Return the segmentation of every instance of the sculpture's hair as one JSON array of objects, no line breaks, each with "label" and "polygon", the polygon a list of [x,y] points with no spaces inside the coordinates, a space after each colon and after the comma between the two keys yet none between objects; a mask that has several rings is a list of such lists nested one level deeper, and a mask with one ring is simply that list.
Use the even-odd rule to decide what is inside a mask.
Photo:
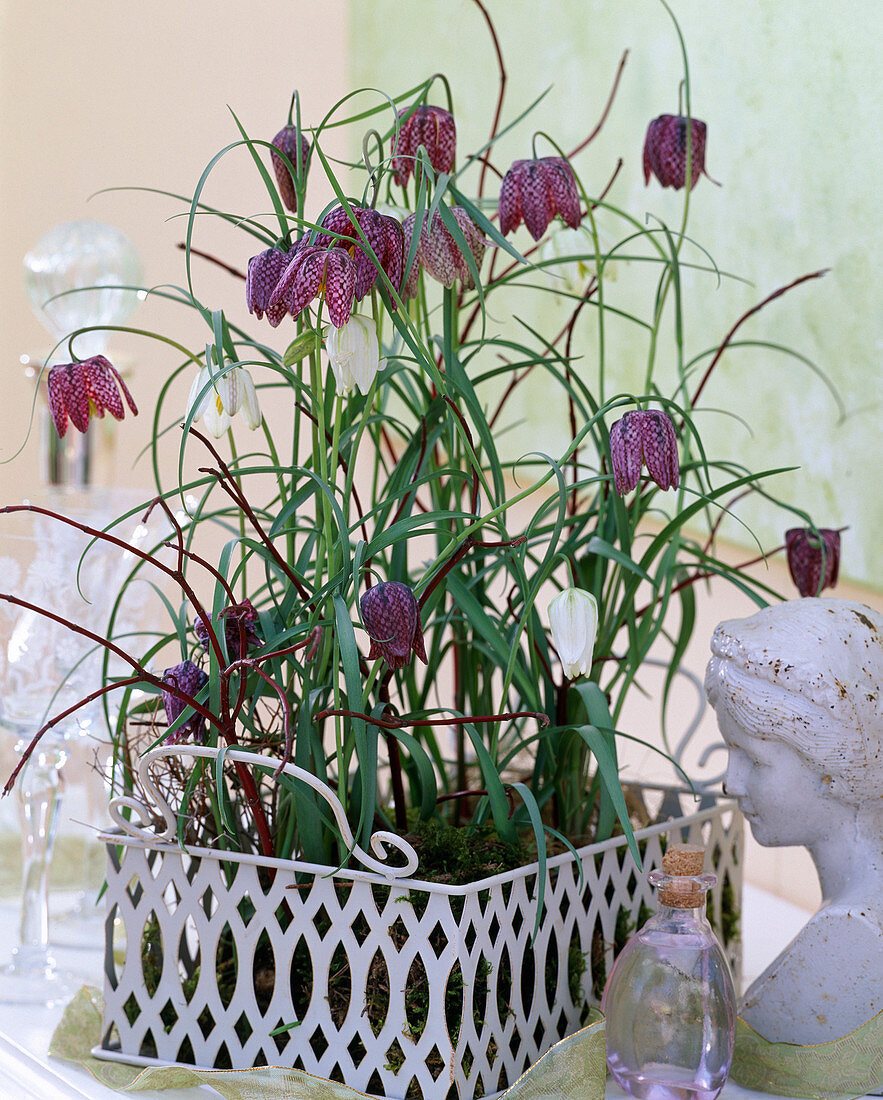
[{"label": "sculpture's hair", "polygon": [[831,778],[831,793],[841,801],[855,805],[878,800],[883,807],[883,718],[879,692],[883,683],[883,616],[864,605],[842,600],[806,598],[766,608],[748,618],[723,622],[716,628],[705,682],[708,699],[716,710],[725,709],[748,735],[778,739],[795,749],[812,768]]}]

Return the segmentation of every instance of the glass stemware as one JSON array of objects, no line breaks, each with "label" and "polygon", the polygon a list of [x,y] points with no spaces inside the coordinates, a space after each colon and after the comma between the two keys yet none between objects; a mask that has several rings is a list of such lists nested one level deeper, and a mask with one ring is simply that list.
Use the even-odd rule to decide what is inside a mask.
[{"label": "glass stemware", "polygon": [[[67,629],[66,622],[76,623],[103,637],[123,578],[137,562],[129,551],[102,541],[95,541],[77,528],[33,511],[0,515],[0,587],[32,607],[0,600],[0,729],[14,736],[16,752],[23,753],[35,734],[48,720],[72,708],[100,686],[104,649],[90,639]],[[48,948],[48,879],[62,798],[59,778],[75,738],[100,738],[104,720],[101,697],[74,710],[45,733],[18,778],[15,790],[22,837],[22,905],[19,942],[13,949],[10,963],[0,972],[0,1002],[50,1004],[67,997],[74,987],[58,970]],[[91,494],[84,501],[68,494],[47,498],[45,505],[94,528],[101,528],[122,511],[120,493]],[[144,539],[147,530],[134,519],[114,533],[134,546]],[[50,618],[33,608],[51,613]]]},{"label": "glass stemware", "polygon": [[[140,260],[132,242],[117,227],[89,220],[79,220],[56,225],[44,235],[24,257],[25,287],[34,312],[50,333],[57,346],[49,363],[66,363],[105,353],[113,329],[124,324],[145,294],[135,289],[143,280]],[[85,486],[102,480],[95,477],[95,429],[83,434],[71,430],[61,439],[51,425],[47,403],[41,413],[43,475],[48,484]],[[42,358],[32,364],[29,356],[22,357],[32,377],[42,368]]]}]

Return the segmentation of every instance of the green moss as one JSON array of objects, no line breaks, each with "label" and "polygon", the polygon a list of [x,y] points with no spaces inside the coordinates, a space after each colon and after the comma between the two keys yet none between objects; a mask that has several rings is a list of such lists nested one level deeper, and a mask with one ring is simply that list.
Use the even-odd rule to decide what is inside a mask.
[{"label": "green moss", "polygon": [[436,882],[451,885],[462,885],[518,868],[526,862],[524,849],[501,842],[491,827],[477,829],[459,828],[435,819],[422,823],[406,838],[418,852],[421,877]]},{"label": "green moss", "polygon": [[587,958],[590,954],[580,950],[578,944],[571,943],[568,953],[568,989],[570,997],[574,1005],[579,1005],[583,999],[582,986],[582,980],[588,966]]}]

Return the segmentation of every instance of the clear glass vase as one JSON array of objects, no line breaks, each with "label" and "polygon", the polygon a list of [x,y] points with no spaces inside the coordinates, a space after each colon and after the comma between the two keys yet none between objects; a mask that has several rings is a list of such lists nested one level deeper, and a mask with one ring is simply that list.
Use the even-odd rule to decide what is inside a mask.
[{"label": "clear glass vase", "polygon": [[662,871],[651,871],[648,879],[659,891],[659,910],[629,941],[612,968],[601,1004],[606,1017],[608,1068],[624,1091],[640,1100],[713,1100],[724,1086],[732,1063],[736,1020],[736,997],[732,978],[724,953],[705,915],[706,892],[717,881],[713,874],[701,874],[703,849],[690,845],[675,845],[665,854]]}]

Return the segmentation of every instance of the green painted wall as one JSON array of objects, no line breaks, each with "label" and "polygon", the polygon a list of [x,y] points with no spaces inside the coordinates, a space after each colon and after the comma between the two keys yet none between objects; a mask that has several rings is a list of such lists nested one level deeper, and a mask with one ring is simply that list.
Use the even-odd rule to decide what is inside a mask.
[{"label": "green painted wall", "polygon": [[[883,33],[883,6],[876,0],[850,0],[836,8],[821,0],[671,0],[686,39],[691,66],[693,114],[709,124],[707,166],[720,188],[703,179],[692,194],[691,231],[722,267],[751,283],[689,278],[686,322],[690,346],[696,351],[715,345],[739,316],[767,294],[805,272],[829,266],[829,275],[789,293],[743,327],[742,336],[792,346],[819,366],[841,394],[847,415],[842,421],[826,387],[809,369],[770,350],[732,349],[704,394],[707,407],[737,414],[702,413],[698,422],[711,448],[754,469],[798,464],[800,470],[777,481],[777,493],[811,512],[820,526],[850,526],[844,537],[843,574],[879,589],[883,502],[877,479],[883,469],[881,355],[883,349],[878,182],[883,162],[883,102],[875,55]],[[501,142],[495,160],[503,171],[515,156],[528,156],[531,130],[546,129],[566,149],[581,141],[596,124],[623,49],[630,51],[619,92],[603,133],[575,162],[589,193],[600,192],[620,155],[625,163],[610,198],[643,220],[648,212],[673,226],[679,225],[683,196],[642,182],[641,151],[646,122],[662,112],[675,113],[682,70],[678,41],[670,19],[659,0],[487,0],[509,69],[504,119],[511,120],[550,84],[552,89],[515,140]],[[499,78],[484,21],[472,0],[355,0],[351,4],[350,54],[353,83],[399,93],[435,71],[443,71],[452,82],[461,156],[486,140]],[[547,415],[535,395],[526,395],[516,412],[515,451],[535,447],[537,435],[563,439],[563,418]],[[613,333],[618,388],[640,389],[646,348],[631,330]],[[781,542],[783,523],[758,499],[739,511],[768,548]],[[623,266],[613,291],[646,310],[654,285],[631,265]],[[551,332],[565,309],[546,305],[542,327]],[[594,340],[587,330],[584,336],[586,376],[591,377]],[[738,542],[747,536],[734,524],[726,532]],[[667,347],[660,366],[671,370],[671,350]]]}]

